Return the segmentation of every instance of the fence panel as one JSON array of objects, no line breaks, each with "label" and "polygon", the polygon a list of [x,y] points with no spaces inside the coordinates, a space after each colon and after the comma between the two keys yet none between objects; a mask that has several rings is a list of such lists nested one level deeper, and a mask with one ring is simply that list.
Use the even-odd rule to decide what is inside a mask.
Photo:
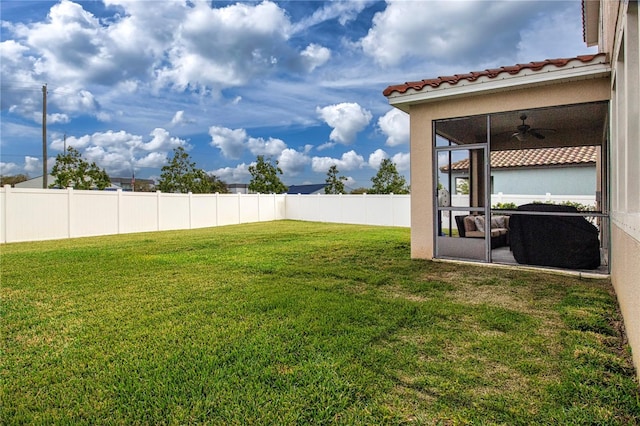
[{"label": "fence panel", "polygon": [[161,193],[159,199],[159,230],[167,230],[190,229],[191,213],[191,206],[190,202],[191,194],[167,194]]},{"label": "fence panel", "polygon": [[218,200],[217,207],[217,225],[220,226],[235,224],[240,224],[240,198],[244,195],[240,194],[220,194],[216,196]]},{"label": "fence panel", "polygon": [[118,191],[119,197],[119,233],[130,233],[156,231],[160,229],[159,224],[159,193],[138,193]]},{"label": "fence panel", "polygon": [[[93,191],[13,188],[6,186],[0,189],[0,242],[30,241],[111,234],[197,228],[263,221],[286,219],[340,223],[410,227],[410,195],[333,195],[325,194],[309,195],[239,194],[178,194]],[[519,205],[535,201],[560,203],[569,201],[586,205],[595,205],[595,196],[492,194],[492,203],[513,203]],[[452,195],[452,205],[468,205],[468,196]],[[447,211],[442,216],[446,223]]]},{"label": "fence panel", "polygon": [[341,222],[351,224],[367,224],[368,203],[367,202],[369,195],[365,194],[354,195],[344,196],[340,199],[341,203],[341,215],[342,219]]},{"label": "fence panel", "polygon": [[5,188],[4,204],[1,208],[6,212],[3,216],[5,233],[5,242],[33,241],[69,238],[69,211],[68,194],[66,190],[51,190],[25,189]]},{"label": "fence panel", "polygon": [[119,230],[118,192],[110,192],[66,189],[69,198],[70,214],[70,228],[69,237],[76,237],[106,235],[117,234]]},{"label": "fence panel", "polygon": [[200,228],[217,226],[217,197],[206,194],[194,194],[191,198],[191,228]]}]

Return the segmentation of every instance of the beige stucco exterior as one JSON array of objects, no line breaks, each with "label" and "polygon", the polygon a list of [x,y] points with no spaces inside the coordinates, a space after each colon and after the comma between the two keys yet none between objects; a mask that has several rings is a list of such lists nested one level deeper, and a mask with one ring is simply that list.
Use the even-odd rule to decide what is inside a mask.
[{"label": "beige stucco exterior", "polygon": [[[526,85],[526,79],[534,75],[523,76],[522,84],[514,79],[513,84],[508,81],[459,82],[451,86],[419,89],[387,94],[391,104],[410,113],[411,148],[411,257],[429,259],[434,258],[434,172],[433,126],[434,120],[598,101],[609,100],[608,122],[610,130],[601,136],[607,143],[607,162],[598,166],[609,172],[608,187],[603,189],[603,211],[609,205],[610,221],[610,274],[622,313],[637,372],[640,378],[640,35],[640,22],[637,0],[621,1],[584,0],[585,41],[590,45],[598,45],[599,52],[606,54],[609,70],[605,75],[592,74],[591,78],[569,81],[560,78],[555,81],[544,73],[538,71],[538,85]],[[500,89],[491,91],[491,84]]]},{"label": "beige stucco exterior", "polygon": [[623,317],[627,335],[632,351],[637,372],[640,377],[640,269],[640,242],[613,223],[612,227],[611,266],[611,277]]},{"label": "beige stucco exterior", "polygon": [[514,88],[510,90],[494,93],[478,94],[467,98],[461,97],[417,104],[410,106],[410,121],[411,181],[412,185],[411,198],[411,254],[413,258],[430,259],[434,257],[433,167],[433,137],[432,124],[434,120],[456,117],[511,111],[608,100],[610,96],[610,84],[608,78],[597,78],[520,89]]},{"label": "beige stucco exterior", "polygon": [[611,141],[610,145],[611,157],[610,169],[611,173],[611,278],[624,319],[627,334],[632,351],[636,369],[640,378],[640,46],[638,5],[637,1],[622,2],[604,1],[600,3],[598,47],[600,51],[607,52],[611,57],[612,68],[611,89]]}]

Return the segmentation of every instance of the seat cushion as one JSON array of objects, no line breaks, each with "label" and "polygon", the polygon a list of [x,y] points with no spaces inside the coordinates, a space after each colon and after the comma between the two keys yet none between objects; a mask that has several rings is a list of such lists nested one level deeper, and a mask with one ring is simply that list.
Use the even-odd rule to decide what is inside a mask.
[{"label": "seat cushion", "polygon": [[465,232],[467,233],[472,232],[477,230],[473,216],[469,215],[464,218],[464,224]]}]

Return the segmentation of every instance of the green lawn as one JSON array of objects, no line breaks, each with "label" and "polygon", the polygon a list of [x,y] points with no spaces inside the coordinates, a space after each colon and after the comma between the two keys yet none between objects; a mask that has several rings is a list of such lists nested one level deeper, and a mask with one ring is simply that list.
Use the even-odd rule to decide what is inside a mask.
[{"label": "green lawn", "polygon": [[154,233],[1,245],[1,295],[0,424],[405,424],[617,424],[640,424],[639,392],[628,350],[620,334],[620,317],[609,282],[533,272],[410,260],[408,229],[281,221],[189,231]]}]

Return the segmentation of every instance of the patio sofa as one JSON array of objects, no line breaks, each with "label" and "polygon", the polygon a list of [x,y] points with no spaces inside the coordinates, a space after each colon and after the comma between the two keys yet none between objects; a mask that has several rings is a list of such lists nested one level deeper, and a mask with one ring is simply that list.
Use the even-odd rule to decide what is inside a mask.
[{"label": "patio sofa", "polygon": [[[455,218],[459,236],[465,238],[485,238],[485,229],[486,223],[484,215],[457,215]],[[509,216],[499,216],[495,215],[491,217],[490,230],[492,249],[508,245],[509,243]]]},{"label": "patio sofa", "polygon": [[[600,247],[597,228],[583,217],[577,216],[554,216],[513,214],[509,222],[509,234],[511,250],[516,261],[522,264],[556,267],[570,269],[597,269],[600,265]],[[518,210],[542,212],[561,212],[578,213],[577,208],[570,206],[543,204],[527,204],[518,207]]]}]

